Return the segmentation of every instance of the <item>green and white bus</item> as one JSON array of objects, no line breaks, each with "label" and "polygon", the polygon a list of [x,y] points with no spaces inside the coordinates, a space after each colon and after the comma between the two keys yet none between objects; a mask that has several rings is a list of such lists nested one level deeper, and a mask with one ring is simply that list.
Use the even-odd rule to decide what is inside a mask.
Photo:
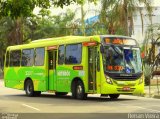
[{"label": "green and white bus", "polygon": [[81,99],[85,99],[87,96],[87,94],[99,94],[108,96],[109,94],[110,98],[118,98],[120,94],[132,94],[139,95],[143,94],[144,90],[144,79],[142,69],[142,65],[140,53],[140,49],[135,39],[128,37],[124,36],[108,35],[98,35],[94,36],[70,36],[55,38],[44,39],[32,41],[31,43],[22,45],[9,46],[6,51],[4,71],[4,79],[5,87],[13,88],[23,90],[25,90],[27,96],[39,96],[43,92],[53,92],[57,95],[67,95],[67,93],[71,92],[73,98]]}]

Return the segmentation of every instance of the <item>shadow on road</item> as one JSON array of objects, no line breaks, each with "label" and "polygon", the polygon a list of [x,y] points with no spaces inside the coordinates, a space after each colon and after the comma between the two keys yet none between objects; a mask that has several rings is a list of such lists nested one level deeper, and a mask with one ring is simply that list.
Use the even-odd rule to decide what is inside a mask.
[{"label": "shadow on road", "polygon": [[105,102],[110,102],[119,101],[117,102],[122,101],[129,101],[136,100],[138,99],[125,98],[121,98],[121,96],[117,99],[113,99],[115,100],[108,98],[110,97],[90,97],[90,96],[85,100],[79,100],[73,99],[70,95],[62,96],[57,96],[53,94],[43,94],[39,97],[27,97],[27,96],[23,94],[24,95],[15,95],[11,94],[13,95],[4,95],[4,98],[5,96],[8,100],[17,101],[21,101],[25,102],[24,101],[28,102],[29,101],[31,103],[45,103],[43,104],[47,103],[56,102],[59,104],[64,103],[64,100],[66,104],[71,103],[76,103],[77,105],[77,101],[79,103],[83,102],[84,103],[92,103],[97,102],[95,103],[100,102],[98,103]]}]

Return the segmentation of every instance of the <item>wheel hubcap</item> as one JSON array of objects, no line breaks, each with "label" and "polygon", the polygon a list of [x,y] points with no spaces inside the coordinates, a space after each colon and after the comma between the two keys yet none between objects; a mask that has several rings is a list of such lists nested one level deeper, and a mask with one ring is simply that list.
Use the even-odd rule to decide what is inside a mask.
[{"label": "wheel hubcap", "polygon": [[79,84],[77,88],[77,94],[81,94],[82,92],[82,88]]},{"label": "wheel hubcap", "polygon": [[32,86],[28,85],[27,88],[27,92],[30,93],[31,93],[32,89]]}]

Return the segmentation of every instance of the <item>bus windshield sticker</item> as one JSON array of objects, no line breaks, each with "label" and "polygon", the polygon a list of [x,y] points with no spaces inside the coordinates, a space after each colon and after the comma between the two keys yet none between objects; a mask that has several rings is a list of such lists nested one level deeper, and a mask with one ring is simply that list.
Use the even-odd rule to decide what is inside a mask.
[{"label": "bus windshield sticker", "polygon": [[79,71],[79,76],[84,76],[85,74],[85,72],[83,71]]}]

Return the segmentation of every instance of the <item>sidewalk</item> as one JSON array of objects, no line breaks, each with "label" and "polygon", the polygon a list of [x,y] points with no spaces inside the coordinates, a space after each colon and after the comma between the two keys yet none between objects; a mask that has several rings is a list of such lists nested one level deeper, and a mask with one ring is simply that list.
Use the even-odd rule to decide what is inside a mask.
[{"label": "sidewalk", "polygon": [[160,84],[159,87],[159,92],[158,94],[158,89],[156,85],[152,86],[150,86],[150,92],[149,90],[149,86],[145,86],[145,97],[150,97],[160,99]]}]

